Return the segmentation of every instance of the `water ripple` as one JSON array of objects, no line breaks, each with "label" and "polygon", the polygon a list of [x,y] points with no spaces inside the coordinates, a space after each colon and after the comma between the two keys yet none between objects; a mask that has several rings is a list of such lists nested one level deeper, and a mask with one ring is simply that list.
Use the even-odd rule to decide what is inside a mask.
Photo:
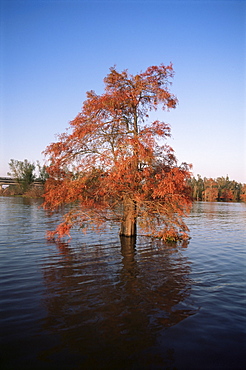
[{"label": "water ripple", "polygon": [[141,237],[137,239],[135,246],[118,239],[117,228],[109,228],[101,235],[89,233],[85,238],[75,232],[70,243],[49,244],[44,237],[45,231],[54,227],[58,216],[48,217],[36,201],[28,201],[21,198],[0,198],[1,226],[0,257],[1,265],[0,276],[1,280],[0,299],[2,354],[2,362],[6,369],[21,368],[104,369],[155,369],[159,368],[198,369],[243,369],[245,345],[245,244],[246,218],[245,205],[218,203],[195,203],[188,221],[192,238],[187,248],[181,246],[167,245]]}]

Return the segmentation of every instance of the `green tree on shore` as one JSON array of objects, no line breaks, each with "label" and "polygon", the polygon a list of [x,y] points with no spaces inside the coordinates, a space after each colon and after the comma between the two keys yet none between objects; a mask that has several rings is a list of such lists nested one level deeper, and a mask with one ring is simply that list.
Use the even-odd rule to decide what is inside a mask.
[{"label": "green tree on shore", "polygon": [[[24,196],[37,198],[43,196],[43,191],[44,185],[48,177],[48,173],[47,173],[45,165],[41,165],[39,161],[35,163],[31,163],[26,159],[22,161],[11,159],[9,166],[10,170],[7,174],[15,180],[15,184],[11,185],[6,189],[4,189],[4,195],[24,195]],[[38,184],[34,184],[34,182],[38,182]]]},{"label": "green tree on shore", "polygon": [[35,181],[35,177],[36,177],[34,172],[35,170],[35,164],[30,162],[26,159],[24,161],[20,161],[12,159],[11,158],[9,165],[10,170],[8,173],[8,175],[14,178],[19,187],[21,193],[23,193],[28,190],[28,187]]}]

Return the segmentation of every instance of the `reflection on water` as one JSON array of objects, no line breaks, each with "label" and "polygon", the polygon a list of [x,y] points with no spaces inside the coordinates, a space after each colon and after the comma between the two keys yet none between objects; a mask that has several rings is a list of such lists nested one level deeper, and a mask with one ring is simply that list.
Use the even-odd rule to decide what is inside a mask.
[{"label": "reflection on water", "polygon": [[[131,238],[121,238],[121,250],[117,244],[97,245],[92,248],[86,245],[81,248],[77,247],[76,252],[68,245],[63,243],[57,244],[60,258],[49,261],[43,267],[44,279],[47,289],[44,296],[45,304],[48,309],[48,315],[45,321],[44,329],[60,336],[60,347],[56,350],[62,354],[67,346],[75,355],[73,363],[82,365],[86,368],[126,368],[135,364],[139,366],[151,365],[165,365],[167,360],[164,356],[158,356],[151,348],[155,347],[156,339],[158,332],[176,324],[185,318],[197,312],[197,308],[189,302],[184,303],[189,294],[191,283],[189,276],[190,269],[189,262],[182,255],[178,247],[161,247],[152,242],[143,244],[139,249]],[[42,355],[48,357],[49,353]],[[110,258],[113,253],[114,259]]]},{"label": "reflection on water", "polygon": [[192,238],[188,246],[163,245],[160,241],[147,239],[143,237],[118,239],[117,228],[108,229],[101,235],[90,233],[84,237],[74,232],[72,242],[55,244],[45,242],[45,230],[54,228],[58,215],[50,217],[39,207],[40,202],[18,198],[0,198],[1,229],[0,250],[0,303],[1,369],[205,369],[245,369],[245,363],[245,265],[246,205],[223,203],[195,203],[188,221]]}]

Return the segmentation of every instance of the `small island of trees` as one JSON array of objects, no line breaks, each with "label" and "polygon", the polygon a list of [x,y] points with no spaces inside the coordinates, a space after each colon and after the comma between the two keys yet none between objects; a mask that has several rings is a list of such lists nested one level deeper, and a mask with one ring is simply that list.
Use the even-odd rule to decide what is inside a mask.
[{"label": "small island of trees", "polygon": [[167,66],[152,66],[137,75],[130,75],[127,70],[119,73],[114,66],[104,80],[105,92],[99,96],[93,91],[87,92],[87,98],[83,104],[81,112],[70,124],[69,131],[58,136],[58,141],[48,146],[45,152],[49,164],[47,170],[49,177],[46,182],[44,200],[44,208],[54,211],[65,205],[70,205],[70,209],[54,232],[49,233],[50,238],[58,238],[69,235],[72,226],[85,230],[89,227],[102,226],[104,222],[116,222],[120,224],[120,234],[123,238],[136,236],[138,225],[146,234],[166,240],[174,241],[186,238],[188,229],[182,218],[189,213],[192,204],[189,185],[187,181],[190,177],[190,166],[185,163],[178,165],[173,149],[168,145],[163,143],[170,135],[170,126],[164,122],[149,120],[149,113],[161,106],[165,111],[176,107],[177,99],[169,89],[174,72],[171,64]]}]

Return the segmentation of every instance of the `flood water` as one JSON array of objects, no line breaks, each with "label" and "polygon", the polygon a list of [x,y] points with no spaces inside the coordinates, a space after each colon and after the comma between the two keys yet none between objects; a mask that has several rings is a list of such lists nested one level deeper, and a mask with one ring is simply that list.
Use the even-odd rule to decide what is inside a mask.
[{"label": "flood water", "polygon": [[75,233],[69,243],[48,243],[45,238],[45,230],[54,228],[58,216],[49,217],[42,209],[38,201],[11,197],[0,197],[0,301],[1,369],[170,369],[245,369],[246,331],[245,275],[246,204],[236,203],[195,203],[188,221],[192,238],[187,246],[170,246],[139,236],[134,248],[118,238],[118,227],[107,228],[104,234],[90,233],[86,235]]}]

